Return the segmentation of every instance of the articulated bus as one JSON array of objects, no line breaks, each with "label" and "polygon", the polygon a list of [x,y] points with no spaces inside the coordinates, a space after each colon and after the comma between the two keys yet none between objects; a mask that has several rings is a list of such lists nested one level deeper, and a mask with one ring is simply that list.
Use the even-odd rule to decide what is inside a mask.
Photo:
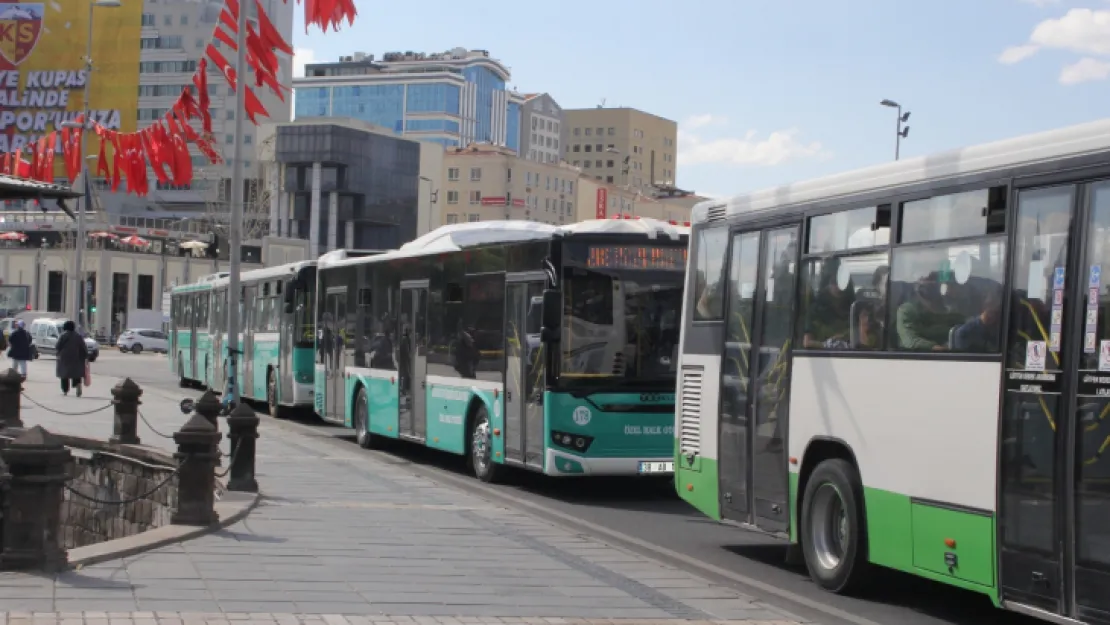
[{"label": "articulated bus", "polygon": [[636,220],[595,220],[559,227],[520,221],[468,223],[442,227],[396,250],[372,257],[348,258],[341,250],[321,257],[318,270],[316,411],[323,419],[355,428],[360,445],[370,447],[383,438],[397,438],[466,457],[478,478],[492,482],[509,466],[560,476],[672,473],[674,395],[680,306],[689,230],[651,219]]},{"label": "articulated bus", "polygon": [[[310,409],[313,405],[313,356],[315,345],[315,294],[316,262],[305,261],[241,273],[241,295],[240,318],[243,330],[241,337],[242,354],[238,360],[238,384],[242,398],[266,403],[271,414],[278,417],[290,409]],[[170,353],[183,384],[199,384],[221,392],[226,388],[228,364],[226,318],[228,276],[207,277],[198,283],[175,289],[171,296],[173,327]],[[193,350],[187,337],[195,333],[206,338]],[[180,322],[176,314],[179,310],[183,315]]]},{"label": "articulated bus", "polygon": [[998,606],[1058,623],[1110,623],[1110,459],[1101,458],[1110,444],[1110,278],[1102,280],[1101,269],[1110,266],[1110,120],[895,163],[695,206],[684,304],[676,424],[676,488],[679,495],[710,517],[783,537],[796,545],[816,583],[832,592],[851,592],[867,581],[869,568],[886,567],[988,595]]}]

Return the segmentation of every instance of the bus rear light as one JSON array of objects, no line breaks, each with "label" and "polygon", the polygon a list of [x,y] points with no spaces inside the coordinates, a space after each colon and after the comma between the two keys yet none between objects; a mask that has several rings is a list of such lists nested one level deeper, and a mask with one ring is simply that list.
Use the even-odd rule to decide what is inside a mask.
[{"label": "bus rear light", "polygon": [[500,428],[494,428],[493,430],[493,434],[496,436],[500,436],[501,434],[501,432]]},{"label": "bus rear light", "polygon": [[694,487],[692,483],[688,483],[686,486],[686,489],[691,492],[694,490]]},{"label": "bus rear light", "polygon": [[797,465],[798,463],[798,458],[796,457],[789,457],[788,462],[792,465]]},{"label": "bus rear light", "polygon": [[943,540],[946,547],[954,549],[956,547],[956,543],[955,539],[947,538]]}]

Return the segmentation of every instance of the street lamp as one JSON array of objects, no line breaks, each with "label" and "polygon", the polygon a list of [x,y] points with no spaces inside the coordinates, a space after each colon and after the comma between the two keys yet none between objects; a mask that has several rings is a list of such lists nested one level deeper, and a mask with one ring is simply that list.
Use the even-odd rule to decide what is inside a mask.
[{"label": "street lamp", "polygon": [[[77,213],[77,242],[75,254],[75,273],[78,284],[75,296],[75,321],[79,327],[83,327],[85,322],[85,290],[83,264],[83,255],[85,240],[85,214],[91,205],[91,185],[89,179],[89,170],[86,156],[87,144],[87,130],[91,127],[90,112],[90,86],[93,67],[92,50],[94,23],[93,24],[94,8],[117,8],[121,6],[121,0],[90,0],[88,4],[88,20],[86,50],[84,62],[86,72],[84,85],[83,106],[83,122],[84,130],[81,134],[80,151],[83,157],[81,173],[84,189],[84,204]],[[71,121],[62,123],[62,127],[79,128],[83,125]]]},{"label": "street lamp", "polygon": [[907,122],[910,117],[911,113],[907,111],[903,115],[902,106],[898,103],[889,99],[885,99],[880,102],[880,105],[892,108],[896,108],[898,114],[897,118],[896,135],[896,141],[895,160],[898,160],[900,155],[900,141],[908,136],[910,128],[908,125],[903,130],[903,123]]},{"label": "street lamp", "polygon": [[432,205],[436,204],[438,191],[433,187],[434,183],[432,179],[424,176],[419,176],[420,181],[429,183],[430,200],[428,210],[427,223],[428,227],[427,232],[431,232],[432,228]]}]

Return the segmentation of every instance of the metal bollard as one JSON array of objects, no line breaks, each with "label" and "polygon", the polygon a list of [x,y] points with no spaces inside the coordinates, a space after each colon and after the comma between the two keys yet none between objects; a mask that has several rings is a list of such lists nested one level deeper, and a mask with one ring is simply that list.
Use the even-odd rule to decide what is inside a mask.
[{"label": "metal bollard", "polygon": [[260,420],[253,410],[243,402],[239,402],[227,419],[229,430],[229,439],[232,456],[227,487],[229,491],[258,492],[258,486],[255,476],[255,466],[256,444]]},{"label": "metal bollard", "polygon": [[222,436],[208,419],[198,413],[192,416],[173,437],[179,451],[173,455],[178,462],[178,498],[177,505],[171,517],[171,524],[207,526],[218,522],[219,518],[214,509],[215,497],[215,466],[220,454],[218,446]]},{"label": "metal bollard", "polygon": [[40,426],[36,426],[23,433],[0,452],[8,474],[3,513],[2,548],[0,552],[0,570],[33,570],[55,572],[67,567],[67,551],[62,547],[61,512],[67,467],[72,461],[72,454],[59,439]]},{"label": "metal bollard", "polygon": [[195,411],[209,421],[218,432],[218,418],[220,410],[220,401],[216,394],[212,391],[208,389],[195,404]]},{"label": "metal bollard", "polygon": [[130,378],[126,378],[112,388],[114,415],[113,434],[110,439],[111,443],[136,445],[141,443],[137,433],[138,415],[138,408],[141,403],[140,398],[143,393],[141,387]]},{"label": "metal bollard", "polygon": [[21,375],[14,369],[9,368],[6,372],[0,374],[0,429],[7,428],[20,428],[24,427],[21,417],[21,398],[23,379]]}]

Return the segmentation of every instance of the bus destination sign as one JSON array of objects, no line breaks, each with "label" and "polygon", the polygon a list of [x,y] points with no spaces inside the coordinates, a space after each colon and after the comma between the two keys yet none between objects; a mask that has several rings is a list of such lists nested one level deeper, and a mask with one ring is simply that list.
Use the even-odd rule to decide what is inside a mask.
[{"label": "bus destination sign", "polygon": [[667,247],[640,245],[590,245],[588,252],[587,267],[593,269],[657,270],[684,271],[687,263],[687,249],[680,247]]}]

